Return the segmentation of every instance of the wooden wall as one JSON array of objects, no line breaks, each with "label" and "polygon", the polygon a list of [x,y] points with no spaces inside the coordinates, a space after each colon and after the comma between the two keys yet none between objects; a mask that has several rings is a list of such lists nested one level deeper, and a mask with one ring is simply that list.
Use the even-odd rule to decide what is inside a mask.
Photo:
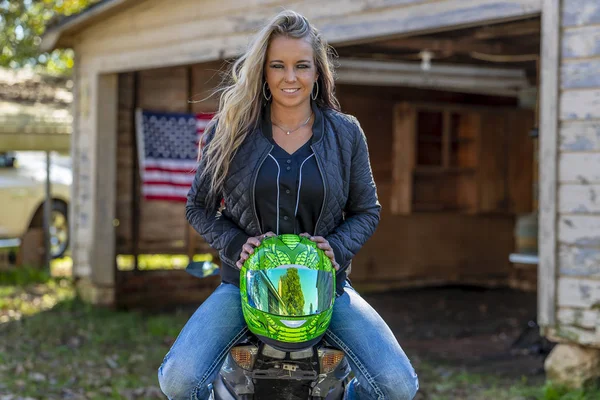
[{"label": "wooden wall", "polygon": [[405,216],[393,215],[390,210],[390,201],[392,194],[392,116],[394,104],[404,101],[443,103],[458,103],[479,106],[483,105],[516,107],[516,99],[405,88],[338,85],[337,92],[343,111],[356,116],[367,136],[373,170],[383,211],[380,224],[375,234],[358,254],[353,263],[351,278],[361,288],[378,288],[450,283],[495,285],[505,284],[511,271],[507,256],[514,250],[514,215],[469,215],[452,212],[420,212]]},{"label": "wooden wall", "polygon": [[219,82],[219,76],[216,72],[221,66],[221,61],[188,67],[174,67],[119,74],[118,144],[117,211],[118,225],[116,229],[117,254],[152,253],[187,253],[188,233],[195,236],[195,252],[205,252],[209,250],[198,234],[190,230],[184,215],[184,203],[160,201],[146,201],[140,194],[140,180],[135,146],[134,111],[136,107],[149,110],[168,112],[214,112],[218,106],[216,95],[202,102],[196,101],[208,98]]},{"label": "wooden wall", "polygon": [[557,306],[554,336],[600,347],[600,313],[599,309],[600,303],[600,3],[596,0],[562,0],[560,46],[561,56],[559,63],[559,118],[557,218],[557,268],[558,277],[556,302]]}]

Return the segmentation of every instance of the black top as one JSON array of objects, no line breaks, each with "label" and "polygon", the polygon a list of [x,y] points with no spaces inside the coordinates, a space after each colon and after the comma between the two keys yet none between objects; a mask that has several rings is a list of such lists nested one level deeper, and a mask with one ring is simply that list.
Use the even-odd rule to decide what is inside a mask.
[{"label": "black top", "polygon": [[262,133],[274,146],[259,170],[255,188],[256,208],[262,232],[272,231],[276,234],[298,234],[306,232],[313,235],[315,226],[321,211],[324,195],[324,184],[311,145],[315,140],[321,136],[323,123],[321,113],[313,108],[315,117],[312,128],[313,136],[302,146],[292,154],[288,153],[275,142],[272,135],[272,128],[270,116],[270,107],[266,106],[263,114]]}]

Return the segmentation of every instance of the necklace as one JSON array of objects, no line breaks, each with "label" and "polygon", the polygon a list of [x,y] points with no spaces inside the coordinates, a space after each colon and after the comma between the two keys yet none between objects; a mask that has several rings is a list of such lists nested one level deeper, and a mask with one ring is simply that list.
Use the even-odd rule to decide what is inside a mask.
[{"label": "necklace", "polygon": [[296,128],[292,130],[285,129],[279,125],[277,124],[272,120],[271,121],[273,125],[274,125],[284,132],[286,132],[287,135],[296,131],[308,124],[313,114],[311,113],[307,119],[300,125]]}]

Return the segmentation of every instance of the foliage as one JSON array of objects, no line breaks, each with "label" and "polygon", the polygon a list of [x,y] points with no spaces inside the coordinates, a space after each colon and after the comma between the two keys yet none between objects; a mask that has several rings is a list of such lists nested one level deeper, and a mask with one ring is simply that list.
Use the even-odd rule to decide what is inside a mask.
[{"label": "foliage", "polygon": [[297,268],[288,268],[287,272],[281,278],[281,286],[282,284],[281,295],[282,299],[290,315],[295,315],[297,316],[304,315],[304,307],[305,301],[300,282],[299,274]]},{"label": "foliage", "polygon": [[39,46],[41,42],[41,37],[49,24],[55,23],[59,18],[78,13],[100,0],[0,0],[0,43],[2,43],[2,51],[0,55],[0,66],[14,68],[20,68],[26,66],[40,66],[50,73],[55,74],[68,74],[73,66],[73,51],[69,49],[54,50],[50,53],[40,53]]}]

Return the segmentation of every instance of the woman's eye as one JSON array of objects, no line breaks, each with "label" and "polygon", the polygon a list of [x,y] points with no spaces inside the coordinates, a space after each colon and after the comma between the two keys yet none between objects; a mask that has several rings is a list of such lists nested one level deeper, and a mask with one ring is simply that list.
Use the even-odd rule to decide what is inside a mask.
[{"label": "woman's eye", "polygon": [[273,68],[279,68],[279,69],[283,68],[283,65],[277,64],[270,66]]},{"label": "woman's eye", "polygon": [[298,64],[298,68],[302,69],[309,68],[309,66],[304,64],[300,64],[299,66]]}]

